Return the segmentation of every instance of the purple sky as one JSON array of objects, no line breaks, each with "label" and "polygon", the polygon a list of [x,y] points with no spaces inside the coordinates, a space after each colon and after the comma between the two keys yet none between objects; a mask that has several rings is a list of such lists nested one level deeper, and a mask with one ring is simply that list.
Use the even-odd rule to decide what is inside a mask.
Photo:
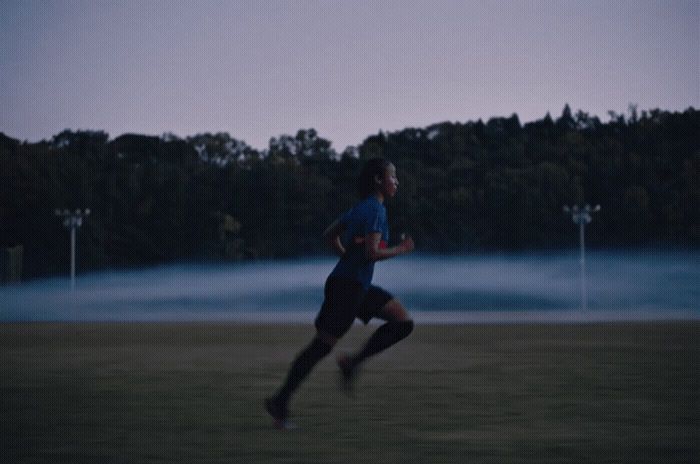
[{"label": "purple sky", "polygon": [[541,118],[548,111],[558,117],[565,103],[608,120],[607,110],[625,113],[632,102],[641,109],[681,110],[700,106],[700,0],[618,0],[384,1],[354,0],[226,1],[0,0],[0,133],[32,141],[50,137],[66,128],[106,130],[112,138],[126,132],[158,135],[169,131],[183,137],[201,132],[225,131],[257,148],[266,148],[270,138],[313,127],[339,151],[380,130],[391,131],[445,121],[463,121],[518,114],[523,122]]}]

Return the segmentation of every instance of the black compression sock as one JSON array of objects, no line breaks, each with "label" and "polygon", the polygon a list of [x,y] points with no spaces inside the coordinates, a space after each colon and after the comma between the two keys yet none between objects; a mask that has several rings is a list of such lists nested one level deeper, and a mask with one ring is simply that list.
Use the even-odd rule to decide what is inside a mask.
[{"label": "black compression sock", "polygon": [[290,397],[299,385],[306,377],[317,363],[327,355],[332,350],[332,346],[328,345],[318,338],[314,338],[314,340],[297,356],[290,369],[285,382],[276,396],[277,403],[285,406],[288,402]]},{"label": "black compression sock", "polygon": [[365,359],[382,351],[408,336],[413,331],[414,324],[411,319],[406,321],[390,321],[379,327],[371,336],[362,350],[356,355],[351,358],[351,361],[354,366],[358,365]]}]

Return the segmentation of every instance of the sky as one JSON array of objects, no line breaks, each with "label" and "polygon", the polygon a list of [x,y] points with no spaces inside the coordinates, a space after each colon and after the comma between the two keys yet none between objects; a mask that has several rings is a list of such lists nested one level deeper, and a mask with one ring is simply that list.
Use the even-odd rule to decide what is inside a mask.
[{"label": "sky", "polygon": [[270,138],[312,127],[339,152],[349,145],[359,145],[369,135],[448,121],[463,122],[517,114],[522,122],[560,115],[565,103],[608,121],[608,110],[626,114],[631,103],[642,109],[683,110],[691,106],[700,109],[700,0],[405,0],[401,1],[339,0],[196,0],[0,0],[0,132],[29,142],[49,138],[63,130],[105,130],[113,138],[127,132],[154,135],[170,132],[182,137],[204,132],[226,132],[258,149],[267,148]]}]

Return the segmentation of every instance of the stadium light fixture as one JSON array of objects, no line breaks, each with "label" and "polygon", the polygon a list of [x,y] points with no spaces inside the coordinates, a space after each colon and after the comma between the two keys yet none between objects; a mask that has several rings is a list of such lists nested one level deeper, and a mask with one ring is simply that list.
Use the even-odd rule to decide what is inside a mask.
[{"label": "stadium light fixture", "polygon": [[71,274],[70,286],[71,290],[75,290],[75,274],[76,262],[75,258],[76,240],[76,230],[83,224],[83,219],[90,215],[90,209],[81,210],[77,208],[73,213],[67,209],[61,210],[56,208],[55,213],[56,216],[64,218],[63,225],[71,230],[71,266],[70,270]]},{"label": "stadium light fixture", "polygon": [[585,258],[585,225],[592,221],[592,217],[591,213],[598,212],[601,208],[599,204],[593,207],[587,204],[583,207],[579,207],[577,204],[571,207],[567,206],[563,206],[563,211],[568,214],[571,214],[573,222],[579,225],[580,255],[581,283],[581,308],[582,312],[585,312],[587,308],[586,281]]}]

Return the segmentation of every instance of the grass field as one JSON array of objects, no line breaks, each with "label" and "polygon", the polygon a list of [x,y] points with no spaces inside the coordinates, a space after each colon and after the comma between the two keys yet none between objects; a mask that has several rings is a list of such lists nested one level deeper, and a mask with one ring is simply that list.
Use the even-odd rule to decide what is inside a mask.
[{"label": "grass field", "polygon": [[[263,398],[279,385],[291,360],[313,334],[312,325],[281,325],[206,323],[0,324],[0,437],[4,462],[195,462],[238,463],[273,462],[294,463],[361,462],[401,463],[700,462],[700,322],[590,324],[418,325],[410,338],[368,362],[359,381],[356,398],[346,398],[338,388],[333,354],[323,361],[300,389],[291,407],[298,430],[276,431],[262,408]],[[359,346],[374,327],[355,326],[336,350],[349,350]]]}]

